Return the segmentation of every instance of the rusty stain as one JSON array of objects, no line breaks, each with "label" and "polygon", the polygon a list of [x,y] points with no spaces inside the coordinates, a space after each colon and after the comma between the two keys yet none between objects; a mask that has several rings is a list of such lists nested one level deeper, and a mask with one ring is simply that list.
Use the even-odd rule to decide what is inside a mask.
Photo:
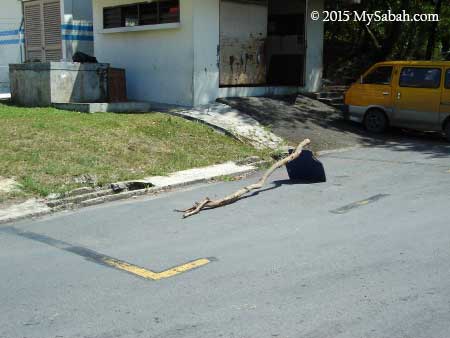
[{"label": "rusty stain", "polygon": [[235,60],[235,58],[232,54],[229,59],[231,61],[229,61],[231,73],[233,73],[234,70],[233,69],[234,64]]},{"label": "rusty stain", "polygon": [[221,85],[235,85],[264,84],[266,81],[266,68],[264,54],[266,39],[261,38],[250,33],[246,39],[228,38],[221,36],[220,60],[229,60],[229,65],[222,63],[220,65],[220,81]]}]

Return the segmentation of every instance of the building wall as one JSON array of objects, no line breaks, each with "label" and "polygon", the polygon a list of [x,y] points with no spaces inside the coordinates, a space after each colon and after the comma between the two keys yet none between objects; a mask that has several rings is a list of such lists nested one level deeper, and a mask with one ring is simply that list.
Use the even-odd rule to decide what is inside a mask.
[{"label": "building wall", "polygon": [[[194,91],[193,92],[194,80],[193,18],[193,1],[199,0],[180,0],[180,24],[167,24],[165,29],[139,30],[143,27],[124,28],[114,29],[115,33],[104,33],[103,28],[103,7],[140,2],[135,0],[93,0],[95,54],[99,61],[110,63],[113,67],[126,68],[127,86],[129,100],[157,101],[156,102],[184,105],[193,105]],[[135,29],[138,31],[129,31]]]},{"label": "building wall", "polygon": [[260,3],[246,3],[225,1],[221,1],[220,10],[220,85],[258,85],[265,84],[267,77],[267,64],[265,54],[268,30],[268,6],[265,0]]},{"label": "building wall", "polygon": [[94,56],[93,33],[93,21],[92,0],[62,0],[62,5],[61,7],[63,12],[62,19],[62,30],[63,52],[63,58],[70,61],[74,53],[78,51]]},{"label": "building wall", "polygon": [[220,0],[195,0],[193,12],[194,17],[193,26],[194,48],[194,105],[199,105],[209,103],[217,98],[219,85],[219,41],[220,37],[219,20],[219,10]]},{"label": "building wall", "polygon": [[126,68],[128,97],[133,100],[151,101],[184,105],[199,105],[213,102],[217,97],[242,96],[279,95],[296,93],[300,91],[317,91],[321,86],[323,47],[323,23],[310,20],[310,11],[322,9],[324,0],[308,0],[307,27],[307,37],[306,78],[305,87],[239,87],[219,88],[219,52],[218,47],[220,39],[220,0],[181,0],[181,23],[178,28],[150,30],[140,30],[140,27],[114,29],[115,33],[104,33],[103,28],[103,7],[139,2],[135,0],[93,0],[95,54],[99,61],[111,63],[113,67]]},{"label": "building wall", "polygon": [[20,63],[22,59],[21,51],[23,47],[22,40],[23,36],[20,32],[22,17],[22,11],[21,2],[16,0],[2,0],[0,7],[0,94],[5,93],[9,93],[9,72],[8,65],[11,63]]}]

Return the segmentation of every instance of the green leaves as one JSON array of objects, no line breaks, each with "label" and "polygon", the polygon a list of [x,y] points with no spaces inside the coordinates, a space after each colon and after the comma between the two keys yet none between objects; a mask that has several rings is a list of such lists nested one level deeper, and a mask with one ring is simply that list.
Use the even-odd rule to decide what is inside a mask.
[{"label": "green leaves", "polygon": [[[374,22],[368,27],[363,23],[353,21],[328,23],[326,27],[325,42],[325,57],[326,77],[332,80],[344,78],[354,79],[364,70],[375,62],[392,59],[414,59],[423,60],[427,58],[438,59],[450,59],[450,2],[441,0],[441,12],[439,24],[431,22]],[[410,14],[435,14],[439,4],[432,0],[365,0],[359,5],[345,6],[342,1],[326,0],[326,10],[346,10],[371,13],[390,10],[394,13],[400,13],[404,10]]]}]

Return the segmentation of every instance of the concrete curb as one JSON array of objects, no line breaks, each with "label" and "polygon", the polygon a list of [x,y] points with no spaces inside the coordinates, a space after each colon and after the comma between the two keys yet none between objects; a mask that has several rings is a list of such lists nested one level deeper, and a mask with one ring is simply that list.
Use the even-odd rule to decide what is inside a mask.
[{"label": "concrete curb", "polygon": [[0,220],[0,226],[4,224],[6,224],[22,220],[26,219],[42,217],[50,214],[54,212],[51,210],[46,210],[48,211],[44,211],[33,213],[25,213],[22,215],[17,216],[4,219]]},{"label": "concrete curb", "polygon": [[[63,211],[79,209],[102,204],[109,202],[119,201],[137,197],[155,195],[193,186],[214,181],[225,175],[217,175],[218,176],[188,180],[179,183],[133,190],[116,193],[111,189],[99,190],[98,191],[87,189],[86,193],[82,194],[75,193],[75,194],[66,198],[47,201],[48,210],[33,212],[24,212],[23,214],[3,219],[0,219],[0,225],[31,218],[37,218]],[[259,166],[269,163],[265,161],[255,161],[246,165],[254,168],[243,170],[238,170],[233,173],[227,173],[226,176],[235,177],[244,177],[250,175],[259,171]],[[332,150],[320,151],[316,153],[318,157],[337,153],[341,153],[364,147],[362,146],[357,146]],[[122,182],[114,184],[122,184],[128,182]],[[205,169],[211,168],[207,166]]]},{"label": "concrete curb", "polygon": [[[167,185],[114,193],[112,189],[110,190],[90,191],[85,194],[70,196],[66,198],[51,200],[47,201],[48,210],[36,212],[25,212],[19,215],[0,219],[0,225],[10,223],[21,220],[41,217],[63,211],[74,210],[116,201],[124,200],[137,197],[155,195],[193,186],[204,183],[208,183],[225,176],[221,174],[216,176],[209,176],[205,178],[199,178],[173,184],[167,184]],[[256,161],[240,168],[249,168],[244,170],[238,170],[226,174],[226,176],[237,177],[247,176],[258,171],[258,165],[264,164],[264,161]],[[213,167],[212,166],[203,168],[206,169]],[[87,197],[89,199],[83,200]]]}]

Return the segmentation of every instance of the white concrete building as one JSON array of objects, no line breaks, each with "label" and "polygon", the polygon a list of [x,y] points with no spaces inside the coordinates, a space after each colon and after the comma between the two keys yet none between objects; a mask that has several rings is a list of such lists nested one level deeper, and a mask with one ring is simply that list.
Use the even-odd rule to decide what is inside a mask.
[{"label": "white concrete building", "polygon": [[9,1],[2,1],[0,15],[0,95],[7,93],[9,93],[9,82],[8,67],[9,63],[20,63],[23,59],[23,37],[21,25],[22,21],[22,12],[21,3],[16,0],[11,0]]},{"label": "white concrete building", "polygon": [[93,55],[93,41],[92,6],[91,0],[2,0],[0,14],[0,93],[9,91],[8,65],[12,63],[19,63],[29,61],[48,61],[71,60],[73,54],[78,51]]},{"label": "white concrete building", "polygon": [[297,93],[303,91],[316,91],[321,86],[324,26],[322,20],[312,21],[310,13],[314,10],[322,10],[324,0],[155,0],[151,1],[133,0],[93,0],[95,55],[99,60],[127,70],[128,97],[133,100],[151,101],[192,106],[211,102],[220,97]]}]

